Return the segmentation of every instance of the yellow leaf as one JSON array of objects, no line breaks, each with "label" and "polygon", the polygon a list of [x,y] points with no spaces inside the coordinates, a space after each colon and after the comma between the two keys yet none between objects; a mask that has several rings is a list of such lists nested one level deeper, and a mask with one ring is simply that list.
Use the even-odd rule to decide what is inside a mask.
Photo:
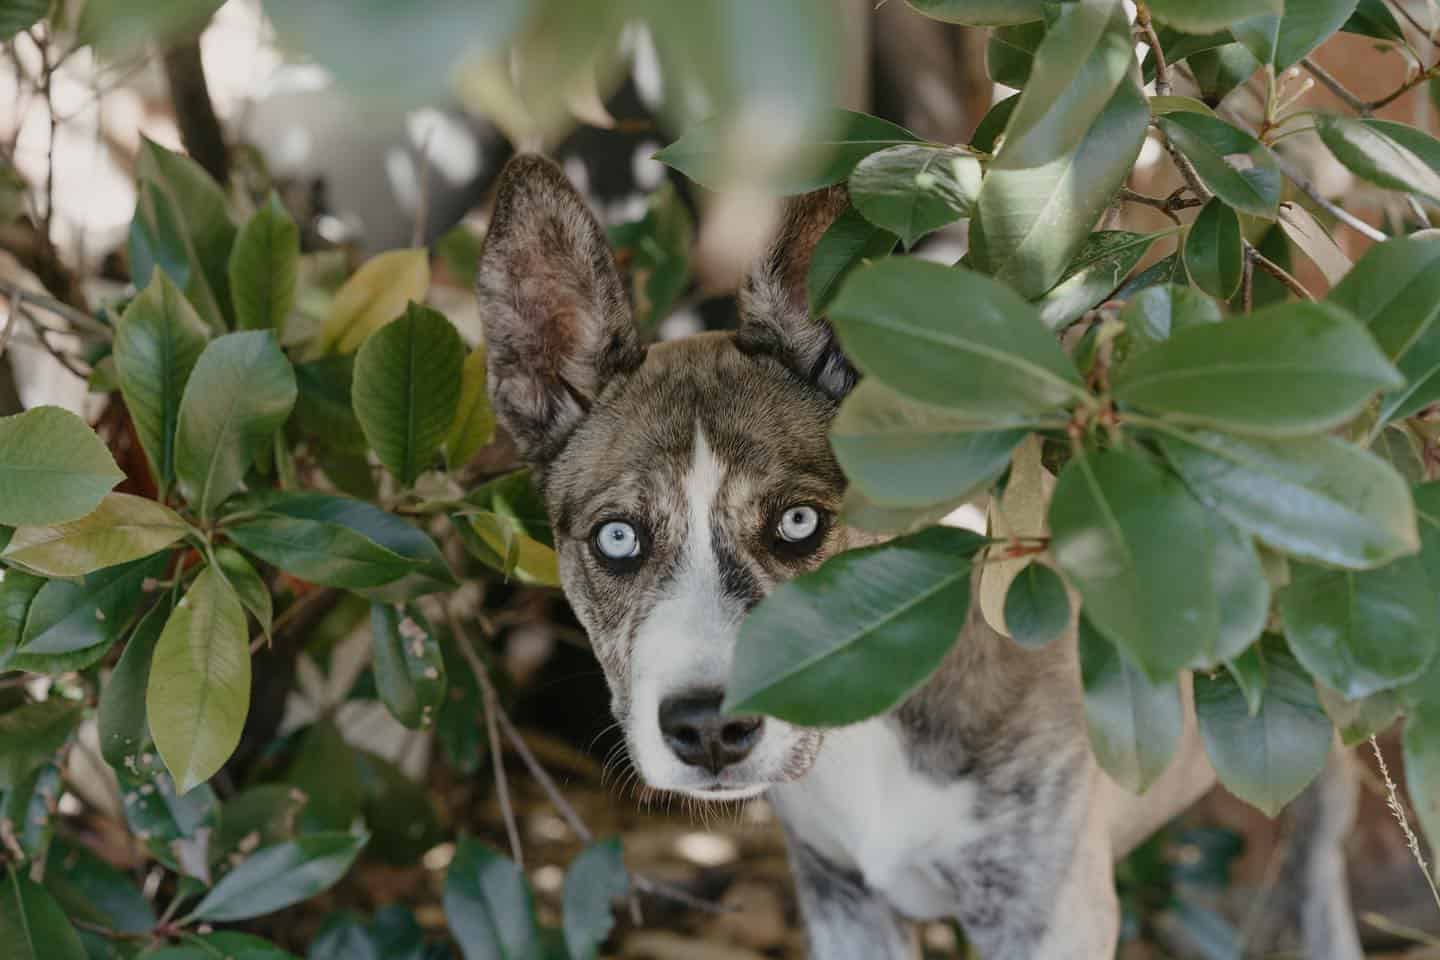
[{"label": "yellow leaf", "polygon": [[186,523],[170,509],[159,503],[142,497],[111,492],[93,512],[76,520],[57,524],[18,527],[0,557],[50,577],[76,577],[107,567],[149,556],[181,539],[187,531]]},{"label": "yellow leaf", "polygon": [[318,347],[322,353],[350,353],[356,351],[370,334],[401,315],[410,301],[423,302],[430,280],[428,252],[423,249],[402,249],[385,252],[370,259],[340,287],[322,326]]},{"label": "yellow leaf", "polygon": [[462,374],[461,396],[456,415],[445,442],[447,461],[452,469],[460,467],[493,439],[496,421],[487,396],[486,355],[483,345],[470,353],[465,362]]},{"label": "yellow leaf", "polygon": [[[1041,463],[1041,441],[1039,435],[1031,434],[1017,448],[1013,456],[1009,483],[1001,499],[991,502],[988,510],[989,536],[998,540],[1014,536],[1036,537],[1048,535],[1045,517],[1055,479]],[[982,568],[979,592],[982,614],[989,625],[998,632],[1010,636],[1003,615],[1005,596],[1012,582],[1034,557],[1024,556],[1015,558],[988,560]]]}]

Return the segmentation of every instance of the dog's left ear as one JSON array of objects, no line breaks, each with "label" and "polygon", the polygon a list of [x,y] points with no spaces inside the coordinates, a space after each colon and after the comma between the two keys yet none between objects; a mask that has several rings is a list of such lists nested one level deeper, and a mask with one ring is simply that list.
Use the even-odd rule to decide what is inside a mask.
[{"label": "dog's left ear", "polygon": [[479,261],[477,287],[486,344],[489,391],[497,417],[515,439],[524,459],[541,464],[555,454],[608,381],[634,371],[644,359],[644,349],[634,325],[626,295],[603,232],[583,199],[555,164],[537,155],[518,155],[501,172],[493,216]]},{"label": "dog's left ear", "polygon": [[745,280],[739,294],[740,326],[735,343],[746,353],[772,355],[797,375],[833,398],[840,399],[853,387],[859,376],[841,352],[830,324],[822,317],[812,316],[808,308],[807,279],[816,243],[848,205],[848,192],[841,184],[790,199],[785,206],[775,240]]}]

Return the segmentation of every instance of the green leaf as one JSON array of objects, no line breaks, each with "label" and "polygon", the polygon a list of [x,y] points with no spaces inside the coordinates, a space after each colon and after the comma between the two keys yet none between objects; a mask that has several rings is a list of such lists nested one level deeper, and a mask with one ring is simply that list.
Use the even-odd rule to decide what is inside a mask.
[{"label": "green leaf", "polygon": [[366,822],[373,825],[373,834],[366,854],[396,866],[409,867],[421,859],[427,851],[446,838],[439,824],[427,785],[413,780],[387,759],[366,751],[358,750],[353,753],[363,791],[363,812]]},{"label": "green leaf", "polygon": [[367,261],[336,290],[323,321],[318,345],[323,352],[350,354],[357,350],[370,335],[403,314],[408,303],[423,300],[430,285],[429,255],[426,249],[398,249],[382,252]]},{"label": "green leaf", "polygon": [[234,590],[218,568],[208,567],[202,571],[171,614],[157,642],[153,656],[146,696],[148,724],[156,745],[181,795],[207,780],[220,769],[238,744],[249,705],[251,667],[244,611]]},{"label": "green leaf", "polygon": [[1215,48],[1194,53],[1185,60],[1195,78],[1204,102],[1215,107],[1231,92],[1252,77],[1261,64],[1245,46],[1239,43],[1228,43]]},{"label": "green leaf", "polygon": [[57,838],[45,872],[44,884],[69,917],[101,926],[105,929],[127,934],[149,934],[156,925],[156,915],[150,903],[127,875],[95,855],[84,845]]},{"label": "green leaf", "polygon": [[93,511],[107,492],[125,477],[104,444],[81,418],[59,407],[41,406],[17,415],[0,418],[0,491],[0,523],[14,525],[59,523],[75,519]]},{"label": "green leaf", "polygon": [[1394,141],[1401,147],[1410,151],[1433,171],[1440,172],[1440,140],[1419,128],[1400,122],[1370,118],[1365,118],[1361,121],[1367,126]]},{"label": "green leaf", "polygon": [[45,579],[17,570],[3,570],[0,579],[0,669],[8,668],[22,639],[24,627],[34,598],[47,583]]},{"label": "green leaf", "polygon": [[1321,139],[1338,161],[1361,179],[1387,189],[1416,193],[1434,202],[1440,202],[1440,175],[1414,152],[1384,130],[1356,119],[1318,114],[1315,118],[1316,129]]},{"label": "green leaf", "polygon": [[0,942],[7,943],[11,960],[86,960],[87,955],[78,935],[50,893],[10,865],[0,883]]},{"label": "green leaf", "polygon": [[61,773],[58,763],[46,762],[37,767],[8,791],[0,792],[0,821],[9,821],[13,842],[12,853],[18,848],[20,860],[32,863],[44,860],[53,840],[55,823],[58,818],[58,801],[62,791]]},{"label": "green leaf", "polygon": [[1049,330],[1059,330],[1078,319],[1118,289],[1160,234],[1143,235],[1122,231],[1098,231],[1090,236],[1067,268],[1066,273],[1056,285],[1037,300],[1042,324]]},{"label": "green leaf", "polygon": [[461,775],[472,775],[479,770],[483,753],[488,749],[483,724],[477,722],[482,706],[482,697],[478,683],[457,647],[455,638],[443,633],[440,640],[446,675],[449,679],[450,689],[439,710],[436,721],[436,737],[446,763]]},{"label": "green leaf", "polygon": [[807,296],[810,313],[815,316],[823,316],[845,280],[858,265],[889,255],[893,250],[898,239],[889,231],[874,225],[852,206],[847,206],[821,237],[812,253],[807,280]]},{"label": "green leaf", "polygon": [[1316,686],[1319,701],[1340,735],[1345,746],[1353,747],[1388,729],[1399,716],[1404,707],[1402,697],[1394,690],[1380,692],[1355,700],[1348,700],[1322,684]]},{"label": "green leaf", "polygon": [[1166,434],[1158,439],[1166,456],[1191,489],[1212,509],[1274,548],[1305,560],[1347,567],[1375,567],[1415,550],[1419,544],[1413,511],[1405,482],[1388,466],[1360,448],[1331,436],[1280,440],[1244,439],[1214,432],[1198,431],[1183,435]]},{"label": "green leaf", "polygon": [[[105,569],[86,575],[80,582],[52,580],[42,588],[30,607],[18,659],[11,665],[30,670],[22,658],[87,653],[87,664],[102,655],[125,627],[135,611],[136,601],[146,578],[158,576],[164,571],[166,557],[155,557]],[[82,669],[75,664],[69,669]]]},{"label": "green leaf", "polygon": [[1276,73],[1285,71],[1305,57],[1326,39],[1339,30],[1357,8],[1357,0],[1285,0],[1283,15],[1267,2],[1269,12],[1252,11],[1255,15],[1230,24],[1232,33],[1261,63],[1273,63]]},{"label": "green leaf", "polygon": [[[1037,128],[1038,147],[1021,149],[1029,135],[1016,137],[1016,124],[1026,100],[1039,88],[1032,84],[1025,92],[1011,117],[1004,142],[985,175],[977,202],[978,213],[971,225],[971,243],[976,265],[1027,297],[1039,296],[1058,281],[1131,171],[1143,141],[1150,116],[1147,100],[1136,84],[1128,79],[1119,83],[1111,97],[1071,149],[1051,155],[1055,144],[1048,142],[1043,125]],[[1074,115],[1054,121],[1074,125],[1080,120]],[[1034,153],[1046,155],[1042,162],[1034,162]]]},{"label": "green leaf", "polygon": [[52,577],[77,577],[103,568],[149,556],[181,539],[187,531],[186,523],[169,508],[152,500],[127,494],[109,493],[93,512],[77,520],[51,525],[18,527],[0,558]]},{"label": "green leaf", "polygon": [[48,14],[52,0],[0,0],[0,42],[8,42],[17,34],[36,24]]},{"label": "green leaf", "polygon": [[[985,67],[991,79],[997,84],[1012,87],[1018,90],[1025,88],[1033,69],[1036,53],[1046,34],[1046,24],[1038,20],[1021,24],[1003,27],[990,31],[985,52]],[[1018,99],[1007,114],[1007,120],[1014,107],[1019,104]]]},{"label": "green leaf", "polygon": [[905,0],[911,8],[933,19],[975,26],[997,26],[1041,19],[1043,15],[1043,0]]},{"label": "green leaf", "polygon": [[882,545],[836,555],[818,569],[779,586],[756,607],[742,625],[723,709],[732,712],[761,712],[807,726],[853,723],[892,708],[926,679],[949,651],[969,609],[972,559],[985,541],[967,531],[938,527]]},{"label": "green leaf", "polygon": [[1209,0],[1203,3],[1194,3],[1183,0],[1149,0],[1147,6],[1154,18],[1186,33],[1198,34],[1225,29],[1233,23],[1261,12],[1267,12],[1278,15],[1284,10],[1284,0]]},{"label": "green leaf", "polygon": [[1144,792],[1168,766],[1177,749],[1183,726],[1182,704],[1179,687],[1173,677],[1152,682],[1082,617],[1079,632],[1079,653],[1087,728],[1092,749],[1102,769],[1123,788],[1136,795]]},{"label": "green leaf", "polygon": [[1210,642],[1191,665],[1202,668],[1212,668],[1239,655],[1261,635],[1269,616],[1271,595],[1258,551],[1249,536],[1243,535],[1223,519],[1212,516],[1210,525],[1213,545],[1211,574],[1218,616],[1217,629]]},{"label": "green leaf", "polygon": [[1360,0],[1354,12],[1340,28],[1342,32],[1366,36],[1375,39],[1403,44],[1406,40],[1401,26],[1383,0]]},{"label": "green leaf", "polygon": [[144,290],[127,306],[117,325],[113,352],[121,393],[161,490],[168,490],[175,477],[174,442],[182,393],[194,366],[209,337],[209,330],[194,308],[164,273],[156,273]]},{"label": "green leaf", "polygon": [[1258,711],[1252,715],[1242,689],[1227,672],[1194,675],[1196,713],[1206,751],[1222,783],[1237,796],[1273,818],[1317,776],[1326,764],[1333,738],[1331,722],[1320,707],[1312,681],[1278,643],[1265,647],[1266,682],[1265,695]]},{"label": "green leaf", "polygon": [[[771,185],[780,194],[800,194],[844,181],[863,158],[887,147],[919,140],[914,134],[895,124],[866,114],[836,108],[824,126],[834,131],[831,138],[814,144],[811,155],[794,164]],[[729,162],[724,123],[712,120],[691,127],[676,141],[655,154],[655,159],[679,171],[700,185],[713,189],[725,186],[725,173]]]},{"label": "green leaf", "polygon": [[1404,388],[1384,393],[1376,422],[1385,423],[1411,417],[1440,400],[1440,324],[1432,323],[1397,363],[1397,367],[1408,383]]},{"label": "green leaf", "polygon": [[169,947],[144,955],[144,960],[217,960],[222,957],[226,960],[297,960],[293,955],[255,936],[231,931],[223,931],[196,936],[190,934],[186,945]]},{"label": "green leaf", "polygon": [[190,875],[199,873],[208,884],[208,866],[201,857],[190,858],[189,866],[195,866],[194,860],[200,860],[200,870],[184,870],[179,852],[187,847],[193,851],[203,849],[217,825],[219,803],[209,784],[203,784],[183,796],[176,795],[174,781],[165,770],[160,758],[147,748],[114,769],[123,798],[125,820],[132,834],[144,840],[144,846],[153,857],[172,870]]},{"label": "green leaf", "polygon": [[848,479],[874,504],[895,507],[916,507],[966,497],[1001,472],[1009,461],[1011,452],[1025,435],[1025,430],[984,431],[976,424],[943,409],[909,401],[877,381],[864,379],[846,399],[831,428],[831,445]]},{"label": "green leaf", "polygon": [[492,852],[472,838],[462,837],[447,873],[443,901],[446,918],[466,960],[530,960],[539,954],[539,938],[532,897],[524,875],[512,862]]},{"label": "green leaf", "polygon": [[1050,566],[1037,562],[1030,562],[1018,573],[1006,592],[1004,606],[1004,620],[1006,628],[1012,638],[1023,646],[1036,649],[1046,646],[1063,633],[1071,618],[1070,602],[1063,579]]},{"label": "green leaf", "polygon": [[239,232],[229,258],[228,273],[238,328],[254,330],[269,329],[282,331],[295,302],[300,250],[299,230],[277,195],[272,193],[267,202],[250,219]]},{"label": "green leaf", "polygon": [[461,387],[456,413],[450,426],[444,443],[446,462],[452,470],[462,467],[481,449],[494,439],[496,419],[487,394],[486,352],[482,344],[465,358],[461,375]]},{"label": "green leaf", "polygon": [[451,323],[441,314],[412,302],[403,315],[369,336],[357,354],[352,395],[356,416],[369,442],[382,462],[406,488],[413,485],[420,473],[429,468],[454,421],[460,398],[460,381],[465,358],[464,345]]},{"label": "green leaf", "polygon": [[364,788],[356,758],[356,750],[346,743],[332,715],[328,713],[318,718],[305,734],[295,759],[286,773],[284,781],[308,798],[299,822],[301,833],[348,830],[360,813],[365,800]]},{"label": "green leaf", "polygon": [[456,518],[455,527],[467,549],[482,562],[504,574],[508,580],[513,574],[523,582],[556,587],[561,585],[557,557],[553,548],[525,534],[513,519],[502,514],[483,510],[469,512]]},{"label": "green leaf", "polygon": [[[1158,126],[1193,164],[1202,181],[1227,205],[1238,211],[1268,219],[1275,219],[1281,192],[1281,175],[1278,165],[1268,149],[1248,134],[1211,115],[1192,112],[1177,112],[1157,119]],[[1243,158],[1238,165],[1230,163],[1229,157]]]},{"label": "green leaf", "polygon": [[1267,679],[1266,674],[1266,663],[1261,651],[1261,644],[1254,644],[1239,655],[1225,663],[1226,669],[1239,687],[1245,699],[1250,717],[1256,717],[1262,704]]},{"label": "green leaf", "polygon": [[973,154],[961,148],[907,143],[878,151],[862,159],[850,175],[849,188],[852,205],[871,222],[897,235],[908,250],[920,238],[971,213],[981,180],[981,166]]},{"label": "green leaf", "polygon": [[690,249],[695,226],[689,210],[672,183],[667,180],[649,198],[645,216],[640,220],[610,228],[609,236],[618,256],[628,256],[636,326],[645,340],[653,339],[661,322],[667,318],[690,279]]},{"label": "green leaf", "polygon": [[229,547],[220,547],[215,554],[219,567],[235,591],[246,611],[255,618],[263,633],[269,638],[273,619],[273,602],[269,588],[259,574],[240,552]]},{"label": "green leaf", "polygon": [[129,638],[110,678],[101,690],[98,715],[99,740],[102,756],[115,769],[126,767],[127,760],[133,763],[150,739],[145,704],[153,650],[170,614],[169,603],[161,602],[155,604],[142,618]]},{"label": "green leaf", "polygon": [[240,489],[254,457],[289,416],[298,391],[293,370],[270,331],[249,331],[222,336],[210,342],[201,354],[185,387],[179,411],[175,455],[180,491],[203,518],[209,518],[224,500]]},{"label": "green leaf", "polygon": [[971,138],[971,147],[989,154],[994,151],[996,141],[1003,133],[1015,108],[1018,104],[1021,94],[1017,93],[1004,98],[993,105],[981,120]]},{"label": "green leaf", "polygon": [[1217,196],[1208,202],[1191,225],[1184,244],[1184,262],[1192,282],[1203,291],[1221,299],[1229,299],[1238,290],[1242,277],[1243,240],[1237,214]]},{"label": "green leaf", "polygon": [[433,725],[435,712],[442,703],[447,689],[443,659],[433,630],[416,608],[377,603],[371,605],[372,660],[376,684],[381,698],[394,718],[409,728],[423,728]]},{"label": "green leaf", "polygon": [[1081,594],[1085,618],[1159,682],[1212,648],[1220,626],[1213,580],[1213,535],[1208,514],[1176,478],[1131,453],[1113,450],[1074,458],[1060,474],[1050,505],[1051,552],[1061,570]]},{"label": "green leaf", "polygon": [[1326,304],[1296,303],[1274,306],[1251,315],[1178,331],[1167,341],[1130,360],[1115,376],[1114,393],[1122,403],[1167,414],[1168,419],[1264,436],[1283,436],[1319,432],[1342,423],[1358,413],[1378,390],[1402,386],[1401,376],[1379,351],[1370,335],[1346,314]]},{"label": "green leaf", "polygon": [[314,833],[291,841],[259,849],[224,876],[197,905],[192,914],[197,919],[213,922],[231,922],[269,914],[314,896],[330,888],[345,874],[368,839],[365,834],[335,833]]},{"label": "green leaf", "polygon": [[298,817],[308,802],[302,791],[288,783],[268,783],[246,788],[226,801],[221,812],[220,826],[213,848],[222,854],[237,852],[241,846],[251,846],[257,841],[261,847],[293,839],[297,835]]},{"label": "green leaf", "polygon": [[26,779],[30,773],[48,761],[66,741],[81,719],[83,704],[53,698],[42,702],[22,705],[0,715],[0,790],[11,790]]},{"label": "green leaf", "polygon": [[1147,349],[1168,340],[1174,333],[1187,328],[1220,323],[1223,315],[1214,299],[1190,287],[1165,284],[1142,289],[1127,303],[1120,316],[1129,337],[1127,357],[1133,357]]},{"label": "green leaf", "polygon": [[1407,791],[1425,836],[1434,850],[1436,838],[1440,838],[1440,711],[1432,705],[1425,705],[1407,715],[1403,738],[1403,757]]},{"label": "green leaf", "polygon": [[862,371],[911,399],[940,406],[981,421],[999,424],[1052,413],[1087,396],[1071,363],[1041,323],[1035,309],[999,283],[971,271],[903,257],[890,257],[855,270],[831,308],[831,316],[849,357]]},{"label": "green leaf", "polygon": [[329,916],[314,937],[307,952],[307,960],[387,960],[357,915],[346,912]]},{"label": "green leaf", "polygon": [[1438,649],[1434,625],[1440,617],[1440,607],[1420,559],[1412,555],[1373,570],[1351,571],[1292,565],[1292,582],[1280,592],[1280,611],[1284,620],[1286,637],[1297,659],[1318,679],[1349,700],[1396,687],[1420,676]]},{"label": "green leaf", "polygon": [[1403,357],[1431,327],[1436,316],[1440,314],[1440,231],[1427,230],[1410,236],[1390,240],[1370,247],[1349,272],[1330,291],[1327,300],[1347,310],[1368,327],[1385,355],[1393,361]]},{"label": "green leaf", "polygon": [[597,841],[586,847],[573,861],[565,878],[563,894],[563,929],[569,960],[596,960],[600,948],[614,927],[613,901],[625,895],[631,883],[623,862],[620,838],[616,837]]}]

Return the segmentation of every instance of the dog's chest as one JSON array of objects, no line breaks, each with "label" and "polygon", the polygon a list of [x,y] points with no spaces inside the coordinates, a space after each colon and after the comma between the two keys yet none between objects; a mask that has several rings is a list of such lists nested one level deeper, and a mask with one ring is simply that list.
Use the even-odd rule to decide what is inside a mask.
[{"label": "dog's chest", "polygon": [[953,868],[965,848],[982,834],[975,814],[976,785],[965,779],[943,784],[913,771],[901,740],[889,720],[879,719],[829,732],[814,768],[802,780],[773,789],[770,797],[794,838],[828,861],[844,869],[858,871],[869,888],[881,893],[898,911],[916,919],[952,916],[957,908]]}]

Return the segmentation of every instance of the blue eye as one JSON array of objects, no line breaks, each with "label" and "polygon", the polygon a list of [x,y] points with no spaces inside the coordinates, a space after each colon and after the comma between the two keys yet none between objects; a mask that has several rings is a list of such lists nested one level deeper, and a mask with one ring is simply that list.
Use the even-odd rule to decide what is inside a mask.
[{"label": "blue eye", "polygon": [[792,543],[804,541],[814,535],[820,525],[820,518],[817,510],[807,505],[799,505],[787,509],[783,514],[777,531],[783,540]]},{"label": "blue eye", "polygon": [[640,553],[640,545],[639,538],[633,526],[623,521],[609,521],[600,526],[594,537],[595,548],[602,557],[612,560],[622,560],[638,557]]}]

